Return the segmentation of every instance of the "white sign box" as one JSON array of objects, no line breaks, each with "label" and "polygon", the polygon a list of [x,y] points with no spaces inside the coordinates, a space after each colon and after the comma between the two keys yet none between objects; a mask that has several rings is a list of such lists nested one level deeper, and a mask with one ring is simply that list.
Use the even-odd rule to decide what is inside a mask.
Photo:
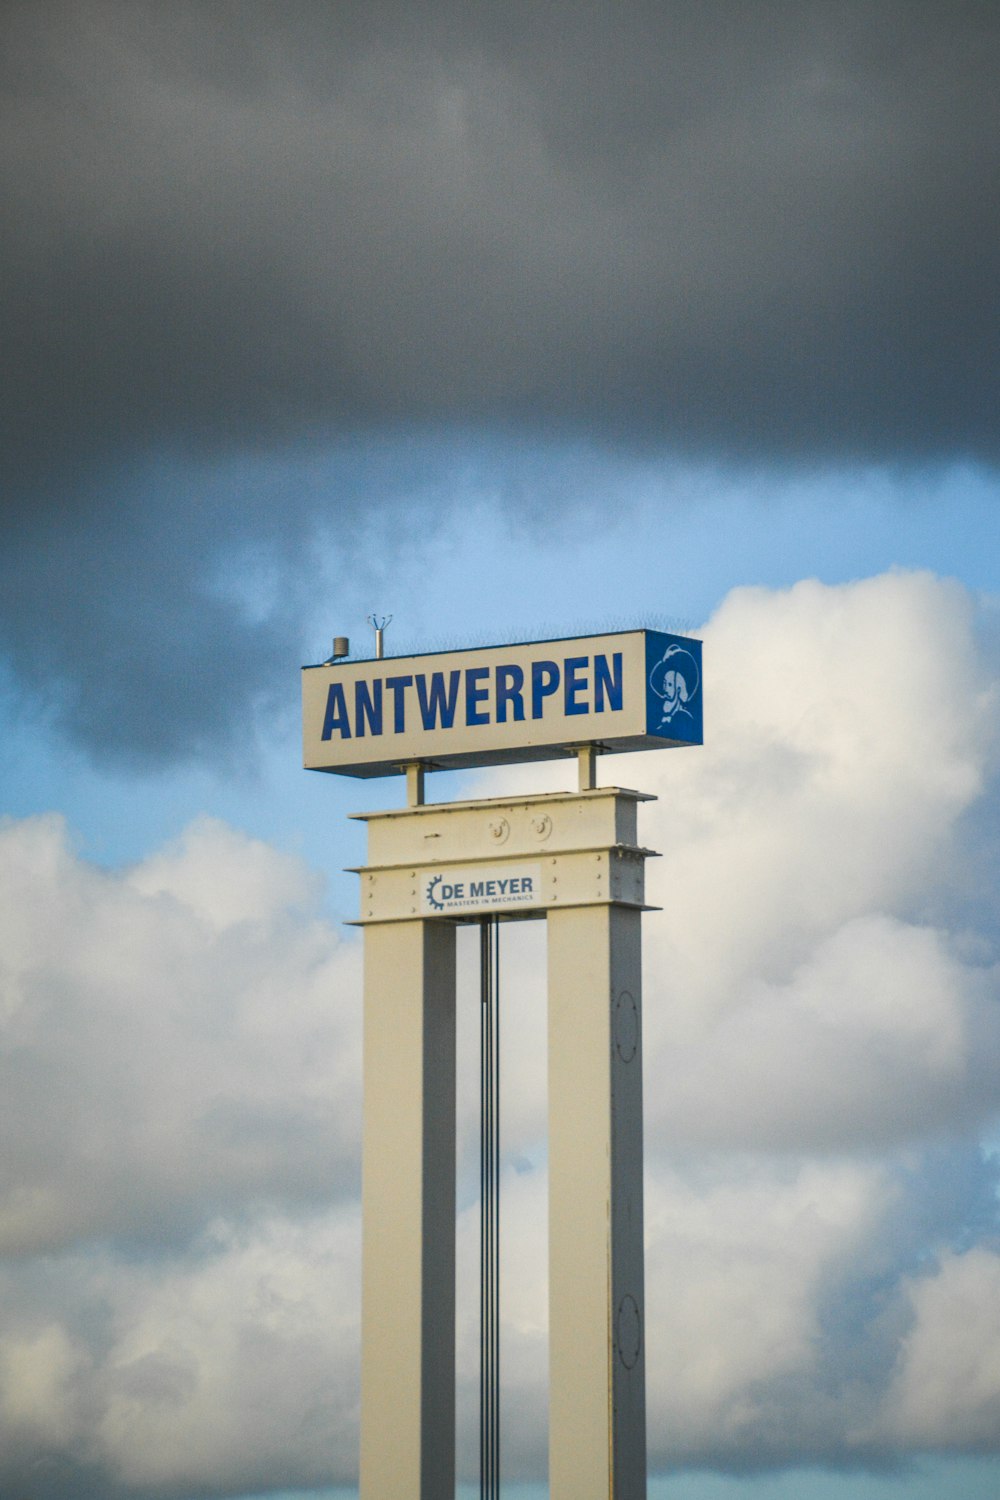
[{"label": "white sign box", "polygon": [[512,908],[529,908],[541,905],[541,869],[539,865],[512,865],[508,864],[436,870],[422,873],[421,910],[422,915],[439,915],[458,914],[478,910],[504,910]]},{"label": "white sign box", "polygon": [[364,778],[391,774],[414,762],[446,769],[555,758],[574,745],[597,744],[607,751],[633,751],[702,743],[701,642],[646,629],[627,632],[415,656],[331,663],[302,669],[304,767]]}]

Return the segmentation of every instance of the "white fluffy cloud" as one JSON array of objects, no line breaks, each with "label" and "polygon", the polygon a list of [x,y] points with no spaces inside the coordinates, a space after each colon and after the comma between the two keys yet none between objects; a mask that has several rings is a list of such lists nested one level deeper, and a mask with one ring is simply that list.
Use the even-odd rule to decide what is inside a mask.
[{"label": "white fluffy cloud", "polygon": [[961,817],[982,793],[996,754],[997,697],[976,651],[969,599],[957,585],[902,572],[834,588],[807,581],[782,594],[737,589],[705,629],[707,743],[702,750],[631,760],[627,776],[661,797],[642,834],[664,857],[650,865],[650,893],[664,914],[647,924],[646,1062],[650,1075],[674,1081],[657,1093],[656,1116],[676,1140],[821,1147],[908,1138],[925,1129],[975,1123],[1000,1104],[997,1081],[983,1060],[998,1049],[997,977],[987,948],[970,949],[966,933],[934,930],[924,915],[954,860]]},{"label": "white fluffy cloud", "polygon": [[930,1273],[907,1278],[903,1288],[913,1322],[901,1342],[897,1361],[879,1422],[880,1433],[904,1445],[958,1447],[973,1450],[995,1451],[1000,1424],[1000,1255],[982,1246],[959,1256],[946,1254]]},{"label": "white fluffy cloud", "polygon": [[[642,838],[665,856],[650,865],[652,897],[664,910],[646,921],[648,1427],[655,1466],[856,1460],[923,1448],[990,1449],[1000,1428],[995,1169],[977,1143],[1000,1109],[997,931],[965,913],[956,881],[971,820],[995,805],[996,707],[970,601],[958,587],[923,575],[895,574],[846,586],[734,592],[706,628],[707,740],[704,750],[606,763],[603,778],[659,792],[643,813]],[[0,1489],[30,1486],[37,1497],[175,1495],[350,1480],[356,1460],[359,1260],[360,950],[321,916],[315,882],[299,862],[208,820],[130,871],[104,872],[75,855],[58,818],[9,823],[0,832],[0,1062],[4,1152],[0,1172],[0,1294],[8,1312],[0,1338]],[[505,1368],[509,1474],[537,1473],[545,1452],[545,1221],[543,928],[513,925],[504,935]],[[474,1006],[463,1006],[460,1035],[459,1389],[465,1463],[475,1401]]]},{"label": "white fluffy cloud", "polygon": [[244,1212],[250,1203],[315,1203],[356,1188],[360,1106],[357,952],[318,917],[313,881],[295,861],[209,820],[191,827],[180,845],[121,875],[97,870],[72,854],[61,820],[50,816],[0,829],[0,962],[3,1027],[0,1106],[5,1147],[0,1172],[0,1247],[7,1253],[54,1250],[77,1239],[110,1235],[154,1243],[190,1233],[219,1211]]},{"label": "white fluffy cloud", "polygon": [[0,1420],[6,1439],[0,1459],[6,1482],[35,1496],[86,1493],[87,1474],[101,1476],[100,1493],[129,1494],[157,1490],[185,1495],[349,1481],[355,1462],[358,1349],[359,1217],[355,1207],[297,1220],[267,1216],[244,1228],[211,1224],[182,1255],[134,1259],[107,1248],[67,1255],[48,1265],[28,1289],[13,1268],[1,1279],[6,1306],[20,1298],[21,1309],[0,1338]]},{"label": "white fluffy cloud", "polygon": [[[666,1138],[687,1143],[731,1144],[738,1141],[782,1149],[880,1146],[917,1138],[930,1131],[953,1132],[983,1125],[1000,1107],[1000,1013],[998,968],[966,964],[949,949],[948,934],[879,914],[854,918],[821,940],[785,981],[748,977],[739,988],[739,1006],[717,1018],[698,1036],[676,1045],[667,1038],[649,1053],[648,1068],[670,1086],[655,1090],[650,1114]],[[654,988],[651,1003],[670,999]]]}]

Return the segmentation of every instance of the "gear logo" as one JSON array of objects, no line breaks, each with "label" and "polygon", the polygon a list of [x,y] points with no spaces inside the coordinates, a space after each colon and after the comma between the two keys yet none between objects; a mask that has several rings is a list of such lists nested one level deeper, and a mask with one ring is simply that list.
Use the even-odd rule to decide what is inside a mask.
[{"label": "gear logo", "polygon": [[694,718],[688,705],[696,696],[701,681],[698,666],[692,654],[677,644],[670,644],[662,657],[654,666],[649,677],[649,688],[662,702],[660,728],[670,725],[677,716]]},{"label": "gear logo", "polygon": [[446,908],[444,901],[439,901],[436,897],[437,888],[442,884],[443,878],[441,875],[436,875],[429,882],[427,887],[426,896],[427,901],[431,908],[438,911],[442,911]]}]

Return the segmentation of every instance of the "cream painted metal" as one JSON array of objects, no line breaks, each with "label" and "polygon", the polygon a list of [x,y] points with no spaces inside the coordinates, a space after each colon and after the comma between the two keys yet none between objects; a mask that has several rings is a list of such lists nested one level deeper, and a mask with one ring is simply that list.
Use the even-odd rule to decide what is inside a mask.
[{"label": "cream painted metal", "polygon": [[618,904],[548,911],[550,1458],[550,1493],[554,1500],[628,1500],[646,1495],[642,1141],[640,912]]},{"label": "cream painted metal", "polygon": [[644,1369],[640,916],[644,908],[644,849],[637,843],[637,805],[645,794],[610,788],[512,799],[492,799],[359,815],[368,823],[369,862],[361,871],[361,921],[365,938],[365,1069],[361,1497],[370,1500],[452,1500],[454,1485],[455,922],[492,915],[548,918],[550,1233],[550,1495],[555,1500],[640,1500],[646,1493]]},{"label": "cream painted metal", "polygon": [[455,1411],[455,931],[451,923],[414,921],[375,926],[365,934],[364,1063],[362,1366],[361,1494],[368,1500],[433,1500],[454,1495]]}]

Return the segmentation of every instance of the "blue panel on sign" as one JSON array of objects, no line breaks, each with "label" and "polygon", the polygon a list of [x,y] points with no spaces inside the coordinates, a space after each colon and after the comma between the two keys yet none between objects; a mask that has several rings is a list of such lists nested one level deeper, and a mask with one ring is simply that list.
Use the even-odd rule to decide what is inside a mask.
[{"label": "blue panel on sign", "polygon": [[703,742],[701,641],[652,631],[646,631],[646,699],[647,733],[663,739],[699,745]]}]

